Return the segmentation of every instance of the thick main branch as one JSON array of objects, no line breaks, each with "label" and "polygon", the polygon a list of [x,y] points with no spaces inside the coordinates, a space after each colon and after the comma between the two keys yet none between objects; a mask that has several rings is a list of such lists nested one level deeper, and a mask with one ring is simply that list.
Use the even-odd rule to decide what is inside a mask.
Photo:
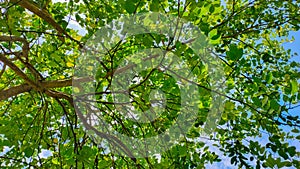
[{"label": "thick main branch", "polygon": [[[19,94],[23,93],[28,92],[34,88],[29,85],[30,84],[23,84],[1,91],[0,92],[0,101],[5,100],[11,97],[16,96]],[[41,82],[41,87],[42,85],[45,89],[58,88],[72,86],[72,81],[79,82],[89,81],[91,79],[87,78],[77,78],[79,79],[57,80]]]}]

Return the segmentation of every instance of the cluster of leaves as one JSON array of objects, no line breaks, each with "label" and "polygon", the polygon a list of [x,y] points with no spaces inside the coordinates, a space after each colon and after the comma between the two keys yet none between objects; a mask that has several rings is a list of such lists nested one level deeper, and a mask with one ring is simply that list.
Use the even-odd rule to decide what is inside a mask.
[{"label": "cluster of leaves", "polygon": [[[152,0],[116,0],[64,1],[54,2],[48,1],[12,0],[10,1],[1,1],[0,32],[0,146],[5,152],[0,154],[0,164],[6,168],[21,168],[26,167],[47,168],[204,168],[208,163],[221,162],[220,152],[230,159],[232,164],[242,168],[281,167],[291,167],[300,168],[299,151],[291,142],[300,140],[300,117],[290,112],[297,106],[300,99],[298,80],[300,76],[299,63],[289,61],[293,54],[282,47],[290,31],[298,31],[300,23],[300,1],[261,0],[257,1],[229,0],[223,2],[188,0],[184,1]],[[140,137],[146,131],[149,136],[165,131],[177,116],[180,109],[180,94],[177,83],[167,74],[159,69],[146,70],[137,75],[144,80],[134,82],[131,87],[132,105],[138,110],[150,109],[149,95],[152,89],[161,89],[166,95],[166,111],[151,123],[139,124],[122,117],[114,106],[112,95],[106,93],[111,91],[112,75],[124,56],[131,55],[140,49],[157,48],[171,51],[179,57],[184,58],[197,78],[195,82],[201,96],[195,124],[184,139],[161,155],[144,158],[125,157],[110,153],[114,147],[109,144],[100,145],[86,133],[74,108],[72,86],[73,69],[84,43],[94,35],[98,29],[123,15],[150,12],[163,13],[185,19],[201,29],[203,34],[207,36],[214,49],[210,52],[217,57],[223,65],[225,76],[222,82],[227,88],[221,93],[211,88],[207,67],[186,44],[177,42],[171,37],[148,33],[127,38],[112,49],[99,62],[101,66],[97,71],[96,77],[97,83],[96,88],[98,107],[102,110],[107,121],[114,125],[117,131],[130,135],[136,134]],[[223,97],[224,110],[215,130],[208,137],[200,136],[211,106],[212,92]],[[212,145],[218,149],[218,154],[212,150]],[[46,151],[51,154],[47,157],[41,154]],[[214,145],[205,144],[203,139]]]}]

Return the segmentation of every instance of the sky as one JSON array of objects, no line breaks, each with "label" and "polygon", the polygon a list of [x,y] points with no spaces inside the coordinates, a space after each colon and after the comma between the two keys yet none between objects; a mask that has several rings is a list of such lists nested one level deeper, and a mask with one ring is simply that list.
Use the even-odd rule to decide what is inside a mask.
[{"label": "sky", "polygon": [[[300,31],[296,31],[298,32],[290,32],[290,34],[288,37],[290,40],[292,37],[293,36],[295,40],[292,42],[287,42],[283,44],[283,47],[286,49],[291,49],[292,53],[296,52],[297,54],[298,52],[299,56],[296,56],[290,59],[290,61],[295,61],[299,63],[300,63]],[[214,169],[214,168],[218,169],[219,168],[227,168],[231,169],[233,168],[237,168],[236,166],[232,166],[230,163],[230,158],[222,157],[222,155],[220,154],[218,155],[221,155],[222,160],[223,161],[219,163],[209,164],[206,165],[206,168]],[[76,22],[71,20],[69,27],[73,29],[78,30],[81,35],[83,35],[87,32],[84,29],[79,26]],[[42,151],[39,155],[43,158],[47,158],[47,157],[52,155],[51,151],[46,150],[42,150]],[[289,112],[292,114],[295,114],[300,115],[300,107],[296,108]],[[291,144],[297,146],[295,147],[300,147],[300,144],[297,142],[291,142]],[[220,153],[220,151],[214,148],[210,149],[214,151]],[[8,147],[5,147],[4,152],[10,151]],[[208,142],[206,143],[212,145],[212,142]],[[0,152],[0,155],[4,154],[3,153]],[[62,1],[60,0],[54,0],[57,1]]]},{"label": "sky", "polygon": [[[294,37],[294,41],[292,42],[287,42],[282,45],[286,50],[289,49],[291,49],[291,53],[298,53],[299,56],[295,56],[290,59],[291,63],[293,61],[300,63],[300,30],[296,32],[293,32],[295,31],[289,33],[288,39],[292,39],[292,37]],[[234,169],[239,167],[230,164],[230,158],[223,156],[220,151],[214,148],[213,148],[209,150],[211,150],[220,153],[216,153],[219,155],[222,160],[222,161],[218,163],[208,164],[207,163],[206,168],[213,169]],[[291,140],[289,141],[290,145],[295,146],[297,149],[297,151],[300,151],[300,145],[299,140]],[[292,115],[299,115],[300,117],[300,107],[298,107],[294,109],[288,112]],[[261,144],[265,144],[268,140],[268,135],[263,135],[263,137],[259,139],[259,141]],[[284,130],[291,130],[287,127],[285,127]],[[212,142],[208,142],[206,143],[212,145]],[[290,168],[288,169],[292,169],[294,168]],[[284,168],[287,169],[289,168]]]},{"label": "sky", "polygon": [[[293,36],[295,40],[292,42],[287,42],[283,44],[283,46],[287,51],[287,49],[291,49],[291,53],[297,53],[298,55],[299,56],[295,56],[290,59],[290,61],[294,61],[298,63],[300,63],[300,30],[296,32],[290,32],[290,35],[288,37],[290,40],[292,37]],[[291,110],[290,113],[293,115],[299,115],[300,117],[300,106],[296,108]],[[298,82],[300,82],[299,80]]]}]

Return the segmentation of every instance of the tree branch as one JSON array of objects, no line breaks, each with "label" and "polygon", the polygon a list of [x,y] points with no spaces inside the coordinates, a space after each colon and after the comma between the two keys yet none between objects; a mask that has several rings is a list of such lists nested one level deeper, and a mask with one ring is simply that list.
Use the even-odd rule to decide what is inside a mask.
[{"label": "tree branch", "polygon": [[27,83],[29,84],[36,89],[40,88],[39,87],[39,85],[33,82],[22,70],[7,58],[4,55],[0,54],[0,61],[1,61],[9,67],[20,77]]},{"label": "tree branch", "polygon": [[1,91],[0,92],[0,101],[5,100],[13,96],[15,96],[21,93],[27,92],[31,90],[33,88],[29,85],[27,84],[23,84],[18,86],[12,87],[11,88]]},{"label": "tree branch", "polygon": [[[20,84],[22,85],[15,86],[5,90],[1,91],[0,92],[0,101],[5,100],[13,96],[15,96],[22,93],[27,92],[28,92],[34,88],[29,85],[30,84]],[[59,80],[57,80],[41,82],[41,84],[45,89],[58,88],[72,86],[72,81],[79,82],[89,81],[91,79],[89,78],[79,78],[77,79]]]}]

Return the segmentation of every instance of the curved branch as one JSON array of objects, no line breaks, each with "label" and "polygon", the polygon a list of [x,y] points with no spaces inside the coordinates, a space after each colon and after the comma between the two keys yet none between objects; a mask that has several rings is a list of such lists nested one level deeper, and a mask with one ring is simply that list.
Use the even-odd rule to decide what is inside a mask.
[{"label": "curved branch", "polygon": [[15,36],[8,36],[2,35],[4,36],[0,36],[0,41],[13,42],[14,42],[18,41],[23,43],[23,47],[22,48],[24,57],[27,58],[28,58],[29,44],[27,40],[21,37]]},{"label": "curved branch", "polygon": [[39,88],[39,85],[33,82],[22,70],[7,58],[4,55],[0,54],[0,61],[1,61],[9,67],[20,77],[27,83],[31,85],[33,87],[37,89]]},{"label": "curved branch", "polygon": [[6,69],[6,64],[3,64],[2,69],[0,73],[0,79],[1,77],[4,73]]},{"label": "curved branch", "polygon": [[[28,10],[33,13],[37,15],[44,20],[53,27],[61,34],[65,35],[65,36],[73,41],[75,41],[82,49],[83,45],[80,42],[73,38],[59,25],[45,9],[42,9],[27,0],[11,0],[11,2],[13,2]],[[64,39],[60,39],[63,41],[64,41]]]}]

